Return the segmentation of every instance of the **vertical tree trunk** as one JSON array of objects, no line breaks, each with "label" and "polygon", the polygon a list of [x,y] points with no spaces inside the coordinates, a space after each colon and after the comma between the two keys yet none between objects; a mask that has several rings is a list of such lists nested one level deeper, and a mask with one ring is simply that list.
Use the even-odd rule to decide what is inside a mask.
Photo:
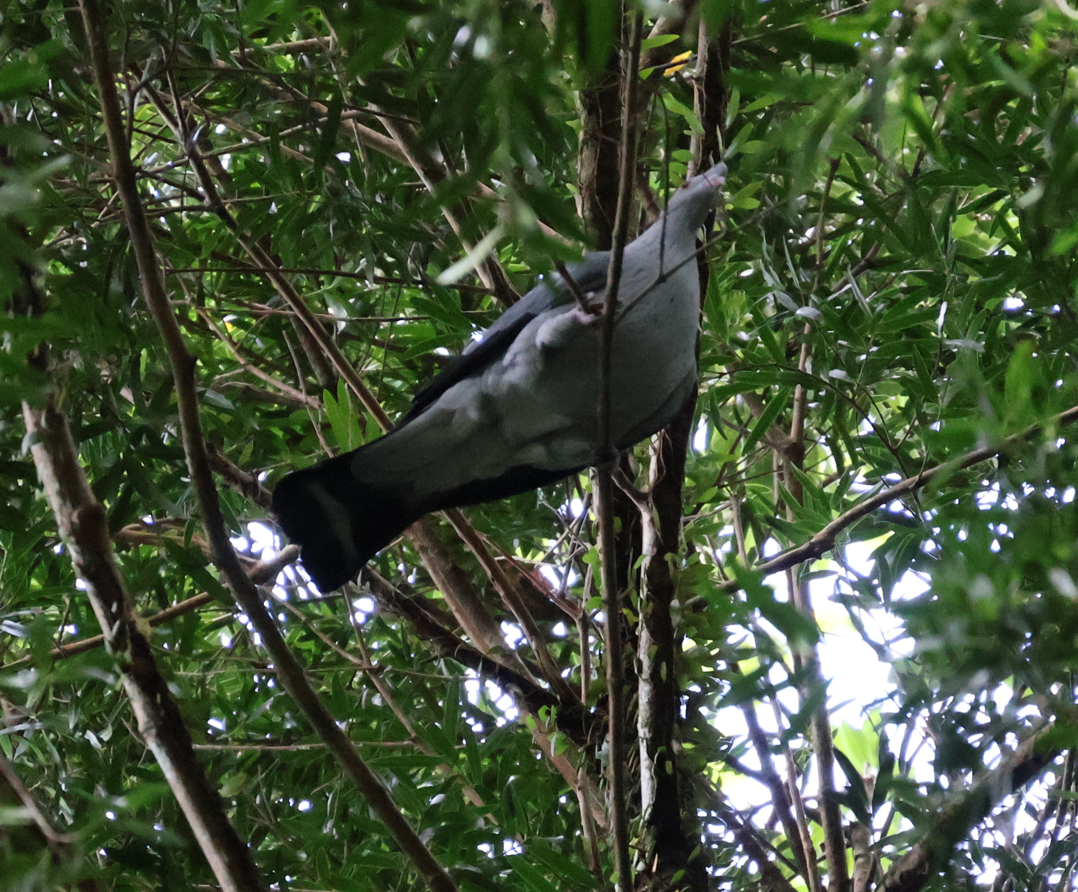
[{"label": "vertical tree trunk", "polygon": [[638,663],[640,668],[638,707],[641,801],[644,822],[645,870],[651,874],[646,888],[666,888],[673,876],[682,871],[681,888],[701,891],[708,888],[707,860],[697,852],[700,834],[694,806],[686,792],[676,756],[680,707],[680,694],[675,661],[682,637],[674,625],[672,610],[676,585],[669,556],[678,554],[682,511],[682,484],[696,401],[694,393],[661,437],[659,447],[653,454],[650,475],[649,510],[643,519],[643,564],[641,575]]},{"label": "vertical tree trunk", "polygon": [[[644,825],[644,874],[640,874],[640,888],[667,889],[676,874],[682,876],[677,888],[702,892],[710,887],[707,870],[708,859],[698,851],[701,832],[686,777],[677,760],[680,691],[675,662],[683,637],[674,625],[673,608],[676,585],[669,556],[678,554],[682,512],[682,489],[696,401],[695,393],[665,431],[653,455],[650,476],[649,511],[643,515],[642,552],[644,556],[640,588],[638,732],[639,737],[641,800]],[[699,170],[719,159],[719,131],[726,112],[725,72],[728,67],[729,28],[713,39],[701,23],[695,89],[695,106],[704,131],[692,139],[693,157]],[[706,295],[708,280],[706,263],[700,259],[701,296]]]}]

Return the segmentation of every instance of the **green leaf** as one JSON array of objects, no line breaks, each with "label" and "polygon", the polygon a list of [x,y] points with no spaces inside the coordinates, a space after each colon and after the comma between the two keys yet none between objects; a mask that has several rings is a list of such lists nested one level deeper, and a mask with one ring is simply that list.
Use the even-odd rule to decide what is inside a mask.
[{"label": "green leaf", "polygon": [[312,166],[316,171],[322,169],[329,161],[333,157],[341,121],[343,106],[343,98],[339,91],[335,91],[331,96],[328,104],[325,123],[322,128],[312,160]]},{"label": "green leaf", "polygon": [[793,392],[792,388],[783,387],[768,401],[763,411],[754,423],[742,448],[743,452],[748,452],[764,437],[768,430],[784,411]]},{"label": "green leaf", "polygon": [[363,438],[356,413],[352,405],[350,393],[343,379],[338,381],[336,398],[327,390],[323,392],[323,402],[328,420],[341,452],[349,452],[363,444]]},{"label": "green leaf", "polygon": [[664,46],[679,39],[679,35],[675,34],[660,34],[650,37],[644,38],[641,42],[641,50],[648,50]]}]

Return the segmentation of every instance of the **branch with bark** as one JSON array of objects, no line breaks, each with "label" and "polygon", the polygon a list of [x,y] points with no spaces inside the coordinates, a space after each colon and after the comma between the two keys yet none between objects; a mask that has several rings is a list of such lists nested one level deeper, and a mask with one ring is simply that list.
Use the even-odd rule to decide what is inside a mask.
[{"label": "branch with bark", "polygon": [[[104,24],[95,0],[81,0],[114,172],[142,282],[143,295],[165,343],[173,370],[184,450],[215,563],[273,659],[280,680],[370,805],[433,892],[455,892],[456,884],[436,860],[317,695],[263,603],[261,593],[244,572],[230,541],[212,473],[210,460],[202,434],[194,372],[196,359],[188,350],[164,290],[162,274],[140,198],[112,72]],[[271,263],[259,246],[247,244],[253,258],[263,266]],[[307,310],[282,275],[275,277],[302,309]],[[309,329],[320,332],[322,328],[312,319]],[[356,379],[361,392],[367,389]],[[209,183],[208,173],[201,178]]]},{"label": "branch with bark", "polygon": [[1027,737],[997,768],[983,772],[971,786],[938,811],[936,818],[923,832],[921,840],[889,867],[877,888],[878,892],[919,892],[935,874],[946,868],[954,848],[972,828],[985,819],[1000,801],[1039,776],[1062,752],[1058,747],[1046,744],[1045,739],[1056,726],[1046,723]]},{"label": "branch with bark", "polygon": [[35,466],[78,576],[85,584],[86,592],[103,631],[103,637],[117,663],[141,733],[170,786],[212,871],[223,889],[250,892],[263,888],[249,851],[228,820],[217,791],[210,784],[194,752],[191,737],[166,682],[159,671],[149,645],[131,609],[128,596],[112,556],[105,510],[94,496],[79,463],[77,450],[64,415],[51,403],[42,410],[24,403],[23,411]]},{"label": "branch with bark", "polygon": [[[869,496],[833,520],[806,542],[752,568],[752,572],[764,576],[783,571],[819,557],[833,549],[841,533],[851,527],[858,521],[891,503],[924,488],[936,478],[965,469],[993,458],[1051,429],[1067,427],[1078,421],[1078,405],[1054,416],[1046,422],[1031,425],[1024,430],[1003,439],[999,443],[974,450],[920,472]],[[738,579],[730,579],[716,585],[718,591],[735,592],[744,586]],[[703,604],[698,602],[695,606],[702,608]]]}]

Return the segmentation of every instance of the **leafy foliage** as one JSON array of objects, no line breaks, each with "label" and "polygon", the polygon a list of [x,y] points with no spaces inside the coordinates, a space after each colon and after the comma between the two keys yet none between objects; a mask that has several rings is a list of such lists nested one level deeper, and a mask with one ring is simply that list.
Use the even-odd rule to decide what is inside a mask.
[{"label": "leafy foliage", "polygon": [[[709,258],[700,350],[701,380],[684,480],[682,545],[671,565],[678,821],[696,849],[674,873],[653,836],[638,756],[630,760],[640,888],[814,888],[817,872],[835,889],[1000,888],[1073,888],[1075,672],[1078,668],[1078,450],[1071,432],[1078,400],[1078,148],[1075,19],[1061,3],[739,3],[686,4],[646,41],[638,187],[642,220],[685,176],[706,131],[694,63],[700,17],[721,58],[722,147],[732,175]],[[615,5],[590,0],[321,3],[129,0],[108,8],[106,26],[139,186],[166,289],[196,365],[201,419],[234,543],[250,565],[277,552],[266,492],[285,472],[378,436],[380,428],[243,244],[259,245],[314,313],[390,418],[405,413],[412,393],[539,276],[592,240],[577,150],[623,39]],[[4,888],[42,890],[80,881],[114,889],[193,888],[214,881],[162,772],[135,731],[116,658],[100,646],[61,652],[100,631],[29,456],[22,410],[54,401],[67,416],[134,608],[153,623],[153,651],[209,776],[267,884],[279,889],[412,890],[422,883],[307,723],[212,565],[180,433],[169,356],[142,294],[78,11],[50,0],[10,0],[0,19],[0,285],[6,312],[0,356],[0,592],[6,761],[4,825]],[[466,513],[524,598],[534,629],[504,603],[489,568],[438,518],[439,553],[506,638],[500,646],[463,628],[422,547],[408,538],[378,556],[361,585],[321,598],[290,565],[264,593],[288,643],[351,740],[460,889],[591,889],[610,876],[603,784],[605,693],[587,476]],[[635,552],[625,610],[631,647],[652,609]],[[784,549],[819,542],[783,575],[757,569]],[[866,678],[854,707],[838,702],[844,672]],[[530,696],[492,665],[544,680]],[[432,634],[429,621],[472,647],[476,660]],[[825,836],[830,805],[841,815],[836,856]],[[470,272],[449,285],[438,277],[470,254]],[[544,675],[535,629],[562,678]],[[857,669],[836,670],[845,650],[865,655]],[[28,281],[44,301],[38,313],[24,305]],[[866,498],[911,481],[868,511]],[[639,468],[661,445],[636,449]],[[33,801],[53,836],[28,815]]]}]

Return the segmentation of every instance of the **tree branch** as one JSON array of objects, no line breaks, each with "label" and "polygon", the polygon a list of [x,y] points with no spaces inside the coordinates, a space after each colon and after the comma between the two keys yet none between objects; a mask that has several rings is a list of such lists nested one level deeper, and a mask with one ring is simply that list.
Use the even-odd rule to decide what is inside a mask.
[{"label": "tree branch", "polygon": [[683,766],[679,771],[677,736],[681,697],[677,661],[683,639],[675,624],[674,604],[677,592],[671,557],[678,555],[682,514],[682,487],[696,401],[694,392],[653,446],[648,504],[641,514],[643,562],[640,575],[640,614],[638,624],[637,661],[639,666],[637,727],[639,740],[641,807],[646,831],[645,854],[659,883],[666,883],[681,872],[683,888],[700,892],[710,889],[707,859],[700,849],[700,827],[691,796],[687,795]]},{"label": "tree branch", "polygon": [[[218,601],[209,593],[200,593],[142,618],[149,626],[155,628],[170,622],[180,616],[186,615]],[[296,560],[299,554],[299,546],[289,545],[267,560],[255,564],[248,572],[255,584],[261,584],[273,580],[284,567]],[[67,659],[96,649],[107,644],[105,635],[98,635],[58,645],[49,652],[51,659]],[[3,671],[9,671],[34,662],[32,655],[4,664]],[[117,534],[116,538],[122,542],[121,534]]]},{"label": "tree branch", "polygon": [[530,678],[494,660],[452,633],[424,599],[410,594],[369,570],[364,570],[364,578],[383,606],[395,615],[405,618],[436,655],[453,661],[495,681],[499,686],[518,697],[524,710],[537,717],[544,708],[552,710],[558,728],[580,746],[591,746],[597,744],[600,734],[598,718],[577,701],[563,701]]},{"label": "tree branch", "polygon": [[[889,503],[924,487],[941,474],[965,469],[996,456],[1010,448],[1031,438],[1051,427],[1066,427],[1078,421],[1078,405],[1054,416],[1045,422],[1032,425],[1018,433],[1005,438],[995,445],[980,448],[911,476],[892,486],[868,497],[833,520],[809,540],[753,568],[752,572],[766,576],[817,558],[833,549],[839,534],[863,518]],[[742,584],[736,579],[730,579],[716,585],[716,591],[731,592],[741,590]],[[693,605],[699,610],[703,607],[702,602]]]},{"label": "tree branch", "polygon": [[[316,694],[265,607],[259,591],[244,572],[229,539],[202,434],[194,372],[196,359],[187,349],[165,293],[151,235],[138,194],[135,169],[129,153],[108,54],[108,46],[95,0],[80,0],[93,52],[94,67],[112,160],[146,300],[164,340],[172,366],[184,448],[215,563],[276,664],[279,679],[311,723],[433,892],[457,892],[455,883],[432,855]],[[294,299],[297,312],[311,314],[283,276],[274,273],[271,278]],[[319,332],[332,357],[340,354],[314,319],[304,320],[313,333]],[[245,243],[249,252],[259,265],[273,266],[270,260],[257,244]],[[205,168],[195,156],[191,157],[204,185],[214,186]],[[222,218],[236,231],[235,222],[227,212]],[[367,391],[355,375],[360,390]]]},{"label": "tree branch", "polygon": [[110,650],[115,657],[142,736],[154,756],[219,884],[228,892],[253,892],[263,889],[251,855],[226,816],[220,797],[208,780],[194,752],[190,735],[168,686],[157,667],[148,642],[130,609],[128,597],[110,548],[106,511],[94,496],[84,474],[64,415],[51,403],[43,410],[24,404],[23,411],[35,466],[78,577],[85,583],[85,589]]},{"label": "tree branch", "polygon": [[457,509],[448,509],[443,514],[478,560],[505,604],[520,624],[525,634],[545,680],[564,703],[579,703],[579,698],[562,676],[560,668],[551,655],[542,632],[531,613],[516,582],[511,580],[487,548],[475,529]]},{"label": "tree branch", "polygon": [[[809,881],[810,889],[818,885],[818,877],[813,884],[805,851],[805,840],[809,833],[802,834],[803,823],[795,819],[790,796],[785,785],[775,768],[769,743],[759,720],[754,703],[750,701],[741,704],[741,710],[746,722],[749,737],[761,766],[760,781],[768,787],[775,812],[782,826],[800,871]],[[732,673],[741,675],[737,662],[731,662],[729,666]],[[814,860],[814,851],[809,854]],[[812,870],[816,866],[813,859]]]},{"label": "tree branch", "polygon": [[[815,759],[819,798],[819,809],[824,838],[824,851],[828,866],[830,892],[848,892],[850,883],[847,867],[846,848],[840,807],[835,795],[834,772],[834,754],[830,719],[824,692],[826,688],[815,643],[797,645],[794,650],[795,669],[799,662],[804,670],[799,687],[803,703],[818,702],[810,717],[811,744]],[[794,521],[796,508],[803,503],[803,488],[799,474],[804,470],[807,391],[799,382],[795,387],[790,431],[786,447],[777,457],[780,462],[782,478],[789,496],[786,507],[787,520]],[[791,568],[786,571],[791,601],[804,616],[815,625],[816,620],[808,582],[797,579]],[[802,332],[806,337],[801,346],[798,369],[802,374],[806,372],[810,355],[808,337],[810,330],[807,325]]]},{"label": "tree branch", "polygon": [[1033,733],[997,768],[986,772],[968,789],[937,813],[937,817],[916,845],[889,868],[877,888],[879,892],[919,892],[934,874],[945,868],[955,846],[975,826],[987,817],[998,802],[1038,776],[1062,752],[1057,747],[1044,748],[1039,745],[1055,726],[1049,723]]}]

